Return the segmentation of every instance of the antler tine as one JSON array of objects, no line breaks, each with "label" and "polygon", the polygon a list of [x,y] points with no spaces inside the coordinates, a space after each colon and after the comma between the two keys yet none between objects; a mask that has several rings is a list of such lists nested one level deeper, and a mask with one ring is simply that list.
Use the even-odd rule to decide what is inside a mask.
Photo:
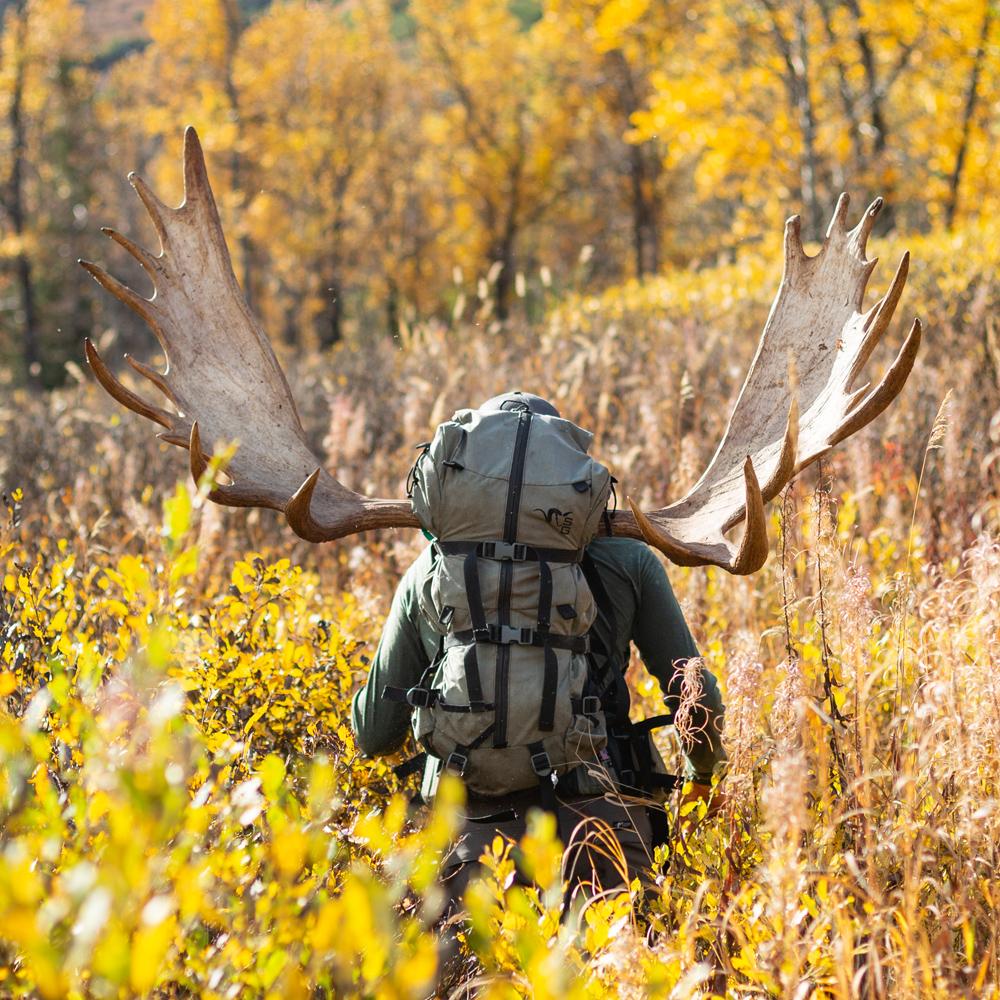
[{"label": "antler tine", "polygon": [[912,369],[922,338],[922,327],[919,319],[915,319],[906,338],[895,359],[878,384],[864,399],[853,408],[828,441],[831,446],[841,442],[875,419],[900,393]]},{"label": "antler tine", "polygon": [[195,419],[191,425],[187,446],[189,451],[189,463],[191,475],[196,485],[200,483],[202,477],[208,468],[209,462],[202,449],[198,423]]},{"label": "antler tine", "polygon": [[864,336],[858,350],[857,355],[848,375],[845,388],[849,390],[867,362],[872,352],[887,329],[901,296],[907,280],[910,256],[908,251],[903,254],[888,290],[869,312],[864,323]]},{"label": "antler tine", "polygon": [[160,408],[148,403],[122,384],[107,367],[90,339],[85,337],[85,350],[88,363],[101,384],[110,395],[128,408],[170,430],[174,427],[174,416]]},{"label": "antler tine", "polygon": [[694,546],[673,536],[666,527],[654,520],[659,512],[647,516],[630,497],[626,498],[641,536],[648,544],[659,550],[673,562],[681,566],[717,565],[736,575],[746,575],[757,571],[766,560],[769,546],[766,527],[765,503],[751,457],[747,456],[743,464],[744,503],[740,509],[740,518],[745,516],[746,522],[739,547],[730,542],[719,532],[716,538],[708,539]]},{"label": "antler tine", "polygon": [[[759,489],[764,505],[778,495],[796,473],[797,467],[798,421],[799,409],[797,395],[792,395],[781,452],[777,464],[763,487]],[[722,525],[722,533],[727,532],[741,521],[747,515],[745,506],[734,511]]]},{"label": "antler tine", "polygon": [[736,575],[746,575],[754,573],[763,566],[768,554],[769,545],[766,526],[765,503],[757,478],[751,457],[747,456],[744,465],[745,503],[746,523],[739,550],[729,570]]},{"label": "antler tine", "polygon": [[191,126],[186,126],[184,134],[183,159],[184,195],[183,207],[209,199],[214,205],[214,199],[208,178],[204,152],[196,130]]},{"label": "antler tine", "polygon": [[851,235],[856,246],[861,259],[865,260],[867,241],[874,225],[884,205],[883,197],[877,197],[869,206],[862,218]]},{"label": "antler tine", "polygon": [[317,542],[327,540],[328,536],[323,529],[314,519],[311,512],[312,497],[321,474],[321,469],[317,468],[314,472],[307,477],[288,502],[284,511],[287,521],[295,533],[307,541]]},{"label": "antler tine", "polygon": [[143,268],[155,284],[156,277],[162,273],[162,263],[160,259],[121,233],[109,227],[102,227],[101,231],[124,248]]},{"label": "antler tine", "polygon": [[657,525],[647,516],[630,496],[626,496],[626,500],[632,512],[641,537],[648,544],[659,550],[673,563],[683,566],[696,566],[705,564],[706,560],[699,555],[694,554],[689,547],[673,537],[670,533]]},{"label": "antler tine", "polygon": [[162,433],[156,434],[157,438],[165,442],[185,449],[189,448],[189,436],[182,433],[183,427],[177,431],[169,433]]},{"label": "antler tine", "polygon": [[110,274],[100,266],[92,262],[80,259],[78,263],[86,270],[109,292],[137,313],[156,331],[159,326],[159,317],[153,301],[142,296]]},{"label": "antler tine", "polygon": [[[797,457],[799,407],[797,395],[793,395],[789,408],[784,439],[778,464],[761,490],[765,504],[777,496],[795,473]],[[727,530],[741,518],[736,517],[731,524],[727,522],[723,529]]]},{"label": "antler tine", "polygon": [[128,180],[144,205],[160,241],[161,251],[167,248],[168,240],[165,217],[173,211],[158,198],[142,177],[134,172],[128,174]]},{"label": "antler tine", "polygon": [[162,375],[154,369],[136,359],[130,354],[126,353],[123,358],[136,372],[144,377],[152,383],[172,402],[178,404],[173,392],[163,375]]},{"label": "antler tine", "polygon": [[[202,479],[209,467],[209,460],[202,447],[198,422],[194,421],[191,426],[190,434],[186,446],[189,451],[189,464],[192,477],[196,485],[200,485]],[[253,498],[244,498],[243,493],[239,488],[214,483],[206,496],[214,502],[230,506],[248,506],[253,505]]]},{"label": "antler tine", "polygon": [[830,241],[834,235],[846,235],[847,231],[846,221],[850,202],[850,197],[848,193],[842,192],[839,196],[838,201],[826,232],[826,242]]},{"label": "antler tine", "polygon": [[784,258],[785,276],[789,277],[795,267],[809,258],[804,250],[801,239],[801,219],[799,215],[793,215],[786,221],[784,235]]}]

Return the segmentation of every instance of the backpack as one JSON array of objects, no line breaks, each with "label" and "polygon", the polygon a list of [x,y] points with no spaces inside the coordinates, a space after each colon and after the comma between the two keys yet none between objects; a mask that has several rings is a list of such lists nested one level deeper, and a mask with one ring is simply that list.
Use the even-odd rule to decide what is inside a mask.
[{"label": "backpack", "polygon": [[439,651],[418,684],[409,690],[387,689],[385,695],[412,705],[411,725],[418,744],[480,795],[497,796],[539,785],[550,791],[558,775],[596,758],[608,741],[606,721],[589,672],[590,630],[598,609],[580,563],[606,509],[613,481],[607,469],[586,454],[593,436],[565,419],[523,410],[461,410],[440,426],[412,468],[408,490],[414,511],[436,550],[433,567],[419,590],[420,611],[441,638]]}]

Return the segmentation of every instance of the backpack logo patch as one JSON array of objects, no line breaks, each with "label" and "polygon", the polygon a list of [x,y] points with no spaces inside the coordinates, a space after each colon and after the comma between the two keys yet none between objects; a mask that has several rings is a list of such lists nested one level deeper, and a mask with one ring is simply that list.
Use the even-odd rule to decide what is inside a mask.
[{"label": "backpack logo patch", "polygon": [[573,512],[564,512],[555,507],[551,507],[547,511],[541,508],[534,508],[546,521],[551,526],[555,528],[563,535],[568,535],[572,529],[573,525]]}]

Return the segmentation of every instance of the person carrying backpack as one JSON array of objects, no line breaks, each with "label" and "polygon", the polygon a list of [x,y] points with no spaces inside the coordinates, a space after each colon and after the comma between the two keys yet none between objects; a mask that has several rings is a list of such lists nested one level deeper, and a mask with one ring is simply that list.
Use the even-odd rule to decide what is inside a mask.
[{"label": "person carrying backpack", "polygon": [[[453,910],[478,866],[477,859],[497,835],[517,841],[525,832],[527,812],[538,807],[555,813],[566,853],[569,892],[610,890],[647,875],[655,847],[669,837],[662,801],[678,780],[666,772],[650,737],[651,729],[673,722],[685,663],[699,653],[661,565],[646,544],[627,538],[595,537],[614,485],[608,471],[586,454],[592,436],[562,418],[552,404],[530,393],[510,392],[455,415],[424,448],[410,476],[412,507],[433,541],[407,570],[397,589],[367,681],[352,701],[352,723],[359,749],[368,757],[398,753],[411,729],[424,752],[398,771],[405,774],[423,768],[422,797],[431,800],[442,769],[462,777],[467,789],[464,823],[442,869]],[[721,743],[723,707],[715,677],[702,667],[700,696],[686,728],[692,735],[684,747],[692,796],[709,798],[714,768],[726,758]],[[643,723],[630,723],[626,671],[632,642],[665,695],[665,713]],[[613,835],[629,871],[623,872],[601,840]]]}]

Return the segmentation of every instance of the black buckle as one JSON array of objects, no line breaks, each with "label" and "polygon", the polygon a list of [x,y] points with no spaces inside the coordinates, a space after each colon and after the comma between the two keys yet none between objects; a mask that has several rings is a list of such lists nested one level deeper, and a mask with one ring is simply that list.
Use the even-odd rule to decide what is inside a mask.
[{"label": "black buckle", "polygon": [[478,554],[485,558],[503,561],[515,561],[519,562],[528,560],[528,546],[523,543],[510,543],[502,541],[481,542]]},{"label": "black buckle", "polygon": [[505,625],[490,624],[484,630],[474,630],[473,634],[476,641],[484,641],[496,644],[510,644],[533,645],[535,633],[531,628],[517,628]]},{"label": "black buckle", "polygon": [[468,755],[455,750],[449,755],[445,763],[445,770],[460,777],[463,776],[468,764]]},{"label": "black buckle", "polygon": [[601,708],[600,699],[596,696],[586,696],[582,698],[582,715],[595,715],[600,712]]},{"label": "black buckle", "polygon": [[433,690],[414,686],[406,691],[406,699],[407,703],[414,707],[425,708],[429,708],[433,706],[437,699],[437,692]]},{"label": "black buckle", "polygon": [[534,771],[539,777],[547,777],[553,773],[553,769],[549,755],[545,750],[531,754],[531,764]]}]

